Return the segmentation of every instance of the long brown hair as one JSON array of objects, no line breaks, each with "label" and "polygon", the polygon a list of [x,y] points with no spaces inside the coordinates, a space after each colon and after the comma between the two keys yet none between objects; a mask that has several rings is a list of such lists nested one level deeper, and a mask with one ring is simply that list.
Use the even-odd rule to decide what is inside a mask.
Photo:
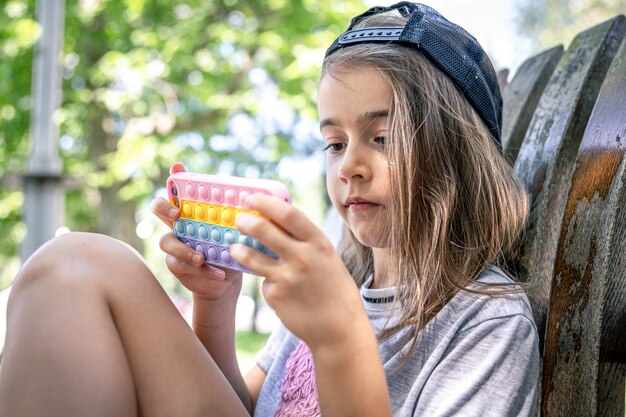
[{"label": "long brown hair", "polygon": [[[389,132],[388,154],[392,197],[392,213],[389,226],[390,249],[393,261],[390,270],[395,280],[401,318],[378,336],[382,339],[388,338],[409,324],[418,332],[460,289],[489,293],[495,289],[471,290],[467,287],[481,272],[491,265],[500,263],[518,240],[529,210],[528,196],[525,189],[499,151],[484,123],[453,82],[417,50],[394,44],[362,44],[344,48],[326,58],[322,71],[322,78],[353,67],[376,68],[388,82],[392,97]],[[348,268],[359,286],[373,273],[372,250],[364,246],[348,231],[340,249]],[[389,25],[389,20],[374,22],[366,20],[361,26]],[[499,287],[495,292],[519,291],[519,287],[508,289]],[[395,19],[395,24],[404,24],[400,19]],[[414,351],[416,338],[409,353]]]}]

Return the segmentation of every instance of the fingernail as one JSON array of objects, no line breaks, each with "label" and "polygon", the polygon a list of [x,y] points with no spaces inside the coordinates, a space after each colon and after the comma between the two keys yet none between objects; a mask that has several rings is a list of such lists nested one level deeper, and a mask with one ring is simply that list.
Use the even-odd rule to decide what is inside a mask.
[{"label": "fingernail", "polygon": [[250,214],[241,213],[237,215],[236,221],[236,225],[237,227],[241,226],[245,226],[244,227],[248,225],[252,222],[253,218]]},{"label": "fingernail", "polygon": [[168,213],[169,213],[169,217],[173,219],[176,219],[178,215],[178,209],[176,208],[171,208]]},{"label": "fingernail", "polygon": [[200,264],[202,261],[203,257],[201,254],[197,253],[195,253],[192,257],[192,262],[195,264]]},{"label": "fingernail", "polygon": [[247,207],[251,207],[253,205],[255,198],[256,200],[256,196],[255,194],[251,194],[247,196],[245,200],[245,203]]},{"label": "fingernail", "polygon": [[231,255],[233,255],[237,256],[240,250],[240,244],[236,243],[234,243],[230,245],[229,250]]},{"label": "fingernail", "polygon": [[225,272],[221,270],[217,269],[212,270],[212,274],[215,279],[222,280],[225,278]]}]

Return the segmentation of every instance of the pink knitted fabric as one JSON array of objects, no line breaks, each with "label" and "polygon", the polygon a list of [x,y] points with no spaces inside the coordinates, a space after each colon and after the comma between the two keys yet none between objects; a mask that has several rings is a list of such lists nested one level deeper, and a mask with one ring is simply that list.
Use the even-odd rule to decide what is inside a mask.
[{"label": "pink knitted fabric", "polygon": [[281,393],[277,410],[274,417],[313,417],[318,415],[320,411],[316,386],[314,367],[312,356],[310,351],[304,342],[301,342],[291,354],[286,363],[286,371],[281,389]]}]

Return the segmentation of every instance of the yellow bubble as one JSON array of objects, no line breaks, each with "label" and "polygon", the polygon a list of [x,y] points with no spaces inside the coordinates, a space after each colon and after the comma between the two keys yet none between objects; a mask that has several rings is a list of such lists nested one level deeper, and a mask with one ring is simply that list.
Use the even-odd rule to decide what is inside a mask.
[{"label": "yellow bubble", "polygon": [[184,216],[189,218],[193,217],[193,207],[190,202],[185,202],[183,205],[183,212]]},{"label": "yellow bubble", "polygon": [[203,221],[206,215],[206,211],[203,205],[197,203],[195,213],[196,214],[196,218]]},{"label": "yellow bubble", "polygon": [[217,223],[219,219],[219,213],[217,209],[213,206],[210,206],[207,213],[208,220],[213,223]]},{"label": "yellow bubble", "polygon": [[233,222],[233,214],[230,209],[226,209],[222,210],[222,221],[226,224],[231,225]]}]

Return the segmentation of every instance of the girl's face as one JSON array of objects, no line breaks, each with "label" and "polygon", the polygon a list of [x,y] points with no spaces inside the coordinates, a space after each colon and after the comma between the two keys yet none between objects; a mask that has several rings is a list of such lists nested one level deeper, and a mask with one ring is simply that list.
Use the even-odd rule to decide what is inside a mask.
[{"label": "girl's face", "polygon": [[390,187],[387,156],[384,149],[387,140],[391,102],[391,95],[387,83],[375,68],[368,68],[352,69],[324,75],[320,82],[318,93],[318,106],[321,132],[325,143],[326,161],[327,187],[332,202],[345,222],[359,241],[366,246],[375,248],[388,247],[388,236]]}]

